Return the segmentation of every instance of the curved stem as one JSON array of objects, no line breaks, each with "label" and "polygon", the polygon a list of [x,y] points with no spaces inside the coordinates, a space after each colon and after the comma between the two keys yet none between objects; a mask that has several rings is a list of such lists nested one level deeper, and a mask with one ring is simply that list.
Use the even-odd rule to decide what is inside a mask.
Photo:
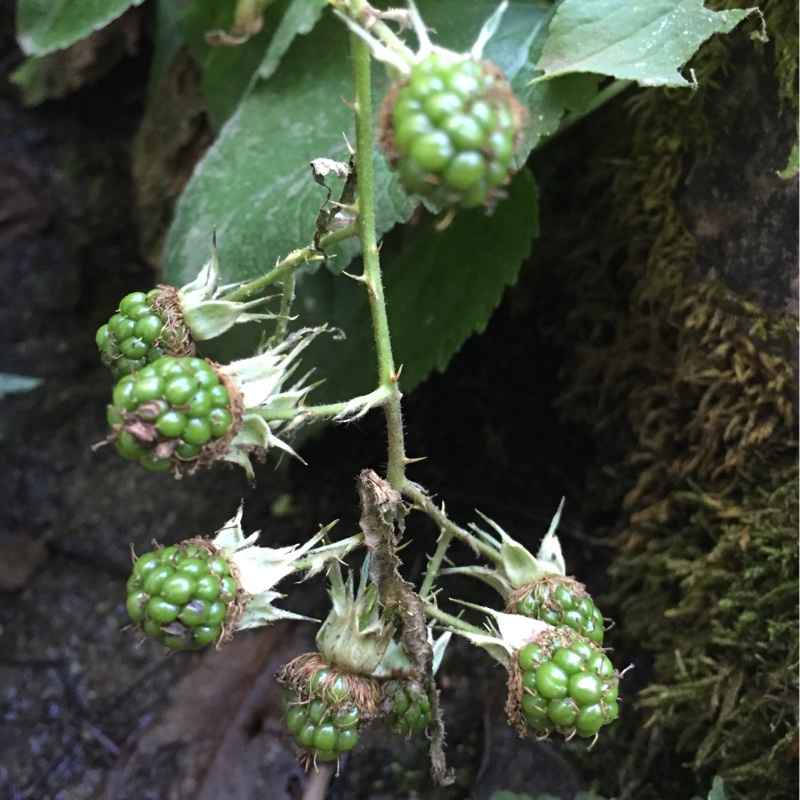
[{"label": "curved stem", "polygon": [[424,601],[430,595],[440,568],[444,559],[448,547],[454,535],[453,531],[441,527],[436,550],[430,559],[425,573],[425,577],[419,591],[419,595]]},{"label": "curved stem", "polygon": [[356,151],[355,159],[358,181],[358,215],[356,223],[362,246],[363,262],[363,280],[367,287],[377,357],[379,386],[392,390],[384,407],[386,419],[388,442],[387,482],[398,492],[405,481],[405,453],[399,391],[391,346],[389,328],[381,274],[375,222],[373,171],[370,55],[368,45],[351,32],[351,50],[353,58],[355,91]]},{"label": "curved stem", "polygon": [[278,344],[286,337],[291,308],[295,293],[296,270],[292,270],[285,277],[283,283],[283,289],[280,309],[275,330],[271,337],[267,346],[271,348]]},{"label": "curved stem", "polygon": [[[259,292],[276,281],[285,280],[286,276],[294,273],[298,267],[312,260],[320,258],[319,250],[312,245],[292,252],[265,275],[243,284],[232,292],[225,295],[224,299],[232,302],[241,301]],[[319,242],[320,248],[325,249],[345,240],[356,236],[358,232],[355,224],[351,223],[322,237]]]},{"label": "curved stem", "polygon": [[442,530],[446,531],[492,561],[496,561],[496,555],[490,547],[466,530],[457,525],[416,485],[409,481],[405,481],[401,489],[401,493],[413,501],[415,506],[433,520]]},{"label": "curved stem", "polygon": [[425,602],[425,614],[444,623],[450,627],[468,633],[483,636],[487,636],[487,631],[471,624],[440,609],[434,603]]},{"label": "curved stem", "polygon": [[348,420],[360,417],[369,409],[385,403],[392,396],[384,387],[379,388],[367,394],[356,397],[349,400],[335,403],[296,407],[267,409],[253,408],[247,409],[247,413],[254,413],[266,420],[293,420],[300,414],[315,418],[334,418],[341,417]]}]

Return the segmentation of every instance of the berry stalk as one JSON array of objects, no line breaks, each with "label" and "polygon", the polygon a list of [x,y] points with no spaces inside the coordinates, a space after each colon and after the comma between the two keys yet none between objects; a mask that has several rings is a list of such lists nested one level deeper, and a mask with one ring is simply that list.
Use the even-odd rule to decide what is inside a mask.
[{"label": "berry stalk", "polygon": [[404,496],[413,501],[415,507],[424,513],[430,518],[444,531],[459,539],[478,552],[489,558],[493,558],[494,554],[493,550],[479,539],[452,521],[443,510],[439,509],[429,496],[415,484],[409,481],[405,481],[401,491]]},{"label": "berry stalk", "polygon": [[[231,302],[241,301],[260,292],[268,286],[278,281],[285,280],[287,275],[293,274],[298,268],[304,264],[321,257],[316,247],[311,245],[294,251],[284,258],[271,270],[262,276],[243,284],[238,288],[225,296]],[[351,223],[322,237],[319,242],[321,250],[358,235],[356,223]]]}]

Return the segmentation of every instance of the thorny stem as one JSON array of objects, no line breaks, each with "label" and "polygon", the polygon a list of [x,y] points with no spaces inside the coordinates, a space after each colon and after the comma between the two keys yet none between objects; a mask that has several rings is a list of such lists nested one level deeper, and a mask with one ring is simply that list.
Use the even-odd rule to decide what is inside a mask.
[{"label": "thorny stem", "polygon": [[294,299],[295,292],[296,270],[289,271],[283,281],[283,287],[280,310],[279,309],[278,320],[274,332],[270,338],[268,347],[273,347],[285,338],[290,317],[291,305]]},{"label": "thorny stem", "polygon": [[335,403],[287,408],[263,409],[258,408],[248,409],[248,413],[254,413],[266,420],[291,420],[296,418],[300,413],[309,417],[320,418],[334,418],[344,414],[349,417],[348,410],[352,410],[352,417],[361,416],[360,410],[377,406],[385,402],[392,392],[380,387],[372,392],[349,400]]},{"label": "thorny stem", "polygon": [[355,158],[358,180],[358,207],[357,226],[363,254],[363,275],[361,279],[366,284],[372,320],[378,367],[378,384],[390,392],[387,401],[384,405],[388,439],[388,458],[386,480],[398,492],[405,482],[405,454],[399,390],[392,352],[379,258],[375,224],[373,172],[370,58],[369,47],[356,34],[351,34],[351,49],[353,60],[355,92],[356,146]]},{"label": "thorny stem", "polygon": [[449,545],[454,535],[453,531],[444,527],[440,529],[440,535],[437,542],[437,548],[433,555],[429,561],[424,580],[419,590],[419,594],[422,599],[426,600],[430,594]]},{"label": "thorny stem", "polygon": [[452,628],[463,631],[467,633],[483,636],[487,636],[487,631],[471,624],[442,610],[433,603],[425,602],[425,614],[446,624]]},{"label": "thorny stem", "polygon": [[362,39],[385,65],[390,66],[402,74],[407,74],[415,58],[414,52],[394,32],[382,19],[391,15],[398,19],[406,20],[411,16],[409,12],[397,10],[386,12],[379,12],[364,0],[330,0],[336,15],[345,23],[352,33]]},{"label": "thorny stem", "polygon": [[439,526],[441,530],[446,531],[486,557],[492,560],[496,560],[496,556],[490,547],[470,533],[453,522],[442,509],[438,508],[434,502],[416,485],[409,481],[405,481],[401,493],[412,500],[416,508],[424,513],[429,517]]},{"label": "thorny stem", "polygon": [[[240,286],[230,294],[226,294],[224,299],[233,302],[241,301],[259,292],[276,281],[285,280],[287,275],[294,274],[297,268],[310,261],[319,258],[319,250],[312,245],[296,250],[282,260],[270,271],[264,275]],[[358,235],[355,223],[351,223],[335,231],[330,232],[321,238],[319,243],[321,249],[331,247],[340,242]]]}]

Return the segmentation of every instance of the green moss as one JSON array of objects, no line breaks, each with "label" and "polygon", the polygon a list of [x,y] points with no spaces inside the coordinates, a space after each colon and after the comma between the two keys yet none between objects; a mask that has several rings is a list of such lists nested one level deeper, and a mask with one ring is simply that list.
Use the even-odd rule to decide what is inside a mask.
[{"label": "green moss", "polygon": [[720,772],[731,798],[796,796],[797,704],[797,505],[796,380],[790,360],[796,341],[796,320],[765,310],[711,278],[698,280],[692,273],[696,246],[676,202],[689,168],[715,146],[748,99],[726,80],[731,49],[747,52],[775,76],[775,89],[784,110],[797,108],[797,3],[768,0],[762,5],[772,42],[763,46],[749,42],[747,29],[727,38],[713,37],[693,61],[700,87],[696,92],[644,91],[598,117],[581,146],[592,153],[578,182],[579,210],[555,216],[561,231],[540,244],[540,258],[554,255],[571,304],[568,316],[554,324],[553,336],[568,352],[559,404],[566,418],[594,428],[600,461],[589,477],[584,501],[620,520],[611,533],[616,551],[605,608],[616,608],[617,628],[609,633],[617,660],[631,658],[638,666],[622,684],[622,723],[604,735],[593,771],[613,762],[602,789],[606,793],[675,800],[692,796]]},{"label": "green moss", "polygon": [[[777,477],[775,487],[744,491],[741,506],[726,498],[693,490],[672,494],[685,518],[680,534],[662,540],[646,554],[647,565],[630,558],[626,568],[642,573],[653,570],[680,587],[680,600],[665,610],[660,625],[674,649],[658,648],[657,671],[670,681],[649,686],[640,694],[640,706],[651,713],[651,722],[676,735],[678,749],[692,758],[692,767],[698,772],[721,773],[733,797],[780,797],[791,793],[787,765],[795,755],[797,728],[798,657],[797,590],[798,472],[793,464]],[[688,559],[691,540],[709,542],[712,546]],[[643,626],[645,634],[653,624]]]}]

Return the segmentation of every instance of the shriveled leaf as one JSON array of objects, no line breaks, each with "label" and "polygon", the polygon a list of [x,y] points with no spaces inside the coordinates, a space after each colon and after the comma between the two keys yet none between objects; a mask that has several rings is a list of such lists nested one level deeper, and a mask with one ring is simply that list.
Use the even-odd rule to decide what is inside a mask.
[{"label": "shriveled leaf", "polygon": [[704,7],[702,0],[651,0],[634,4],[626,0],[563,0],[553,18],[538,66],[546,78],[567,73],[582,72],[598,73],[635,81],[646,86],[689,86],[689,82],[679,71],[705,40],[715,33],[727,33],[757,9],[712,11]]},{"label": "shriveled leaf", "polygon": [[130,7],[140,5],[144,0],[19,0],[17,7],[17,38],[21,48],[26,55],[40,56],[71,45],[119,17]]}]

